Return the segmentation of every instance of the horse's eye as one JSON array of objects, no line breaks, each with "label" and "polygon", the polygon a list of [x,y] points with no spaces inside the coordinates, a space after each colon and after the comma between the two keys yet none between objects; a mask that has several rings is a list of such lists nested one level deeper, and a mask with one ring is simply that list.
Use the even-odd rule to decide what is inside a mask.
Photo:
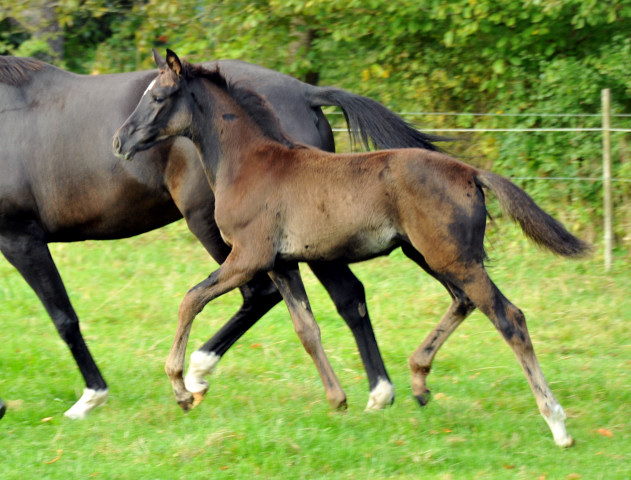
[{"label": "horse's eye", "polygon": [[159,103],[163,102],[165,98],[164,96],[158,95],[153,95],[153,98],[154,102]]}]

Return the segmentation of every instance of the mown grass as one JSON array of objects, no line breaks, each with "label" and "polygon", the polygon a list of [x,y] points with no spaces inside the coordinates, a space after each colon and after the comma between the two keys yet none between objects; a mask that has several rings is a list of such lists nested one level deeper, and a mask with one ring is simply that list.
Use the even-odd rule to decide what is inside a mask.
[{"label": "mown grass", "polygon": [[[330,413],[315,368],[297,340],[284,305],[278,306],[238,342],[217,367],[205,403],[186,415],[175,404],[163,366],[173,335],[178,304],[186,290],[216,268],[181,223],[134,239],[50,246],[82,322],[82,330],[112,390],[109,402],[83,421],[70,421],[61,415],[80,396],[83,386],[75,365],[34,294],[5,260],[0,261],[0,396],[9,404],[7,414],[0,424],[0,479],[195,479],[200,478],[331,479],[493,478],[526,479],[626,479],[631,475],[631,334],[628,326],[631,315],[629,256],[619,251],[614,270],[605,275],[599,253],[589,260],[567,261],[534,249],[513,226],[501,223],[489,231],[490,273],[503,292],[525,312],[541,366],[568,415],[568,428],[578,443],[567,451],[556,447],[512,353],[486,318],[476,312],[457,330],[437,356],[429,381],[434,399],[421,410],[410,395],[407,358],[443,314],[449,302],[443,288],[399,253],[352,267],[366,287],[369,307],[382,352],[398,392],[394,406],[380,413],[363,413],[368,394],[365,375],[352,338],[324,292],[306,267],[303,271],[312,306],[322,329],[324,345],[349,398],[347,414]],[[198,318],[191,334],[189,354],[225,322],[241,302],[234,292],[213,302]]]}]

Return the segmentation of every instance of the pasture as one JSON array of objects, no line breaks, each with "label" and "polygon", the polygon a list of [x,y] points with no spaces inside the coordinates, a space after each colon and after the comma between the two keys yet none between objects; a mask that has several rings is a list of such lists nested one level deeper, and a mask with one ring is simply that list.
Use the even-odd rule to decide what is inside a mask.
[{"label": "pasture", "polygon": [[[314,312],[322,330],[324,347],[348,396],[349,408],[345,414],[330,412],[316,370],[296,337],[285,305],[278,305],[227,353],[215,370],[205,402],[186,415],[177,407],[163,367],[173,336],[179,302],[186,291],[216,267],[181,222],[143,236],[119,241],[50,245],[80,319],[83,333],[110,387],[110,400],[83,421],[71,421],[62,416],[81,394],[82,381],[69,353],[31,289],[3,258],[0,262],[0,396],[9,404],[0,425],[1,479],[202,479],[362,479],[463,478],[556,479],[626,479],[631,473],[631,282],[629,257],[619,253],[612,272],[605,275],[599,251],[587,260],[570,261],[536,250],[516,227],[499,219],[487,235],[490,275],[508,297],[524,311],[541,367],[568,416],[567,425],[577,444],[566,451],[555,446],[515,357],[485,316],[475,311],[439,351],[428,379],[433,399],[422,410],[410,394],[408,357],[438,321],[450,303],[444,288],[400,253],[352,267],[364,284],[377,337],[397,393],[394,405],[382,412],[364,413],[369,388],[351,334],[308,269],[302,269]],[[240,296],[235,292],[211,302],[194,323],[187,356],[207,339],[239,308]],[[498,204],[489,194],[489,205]]]}]

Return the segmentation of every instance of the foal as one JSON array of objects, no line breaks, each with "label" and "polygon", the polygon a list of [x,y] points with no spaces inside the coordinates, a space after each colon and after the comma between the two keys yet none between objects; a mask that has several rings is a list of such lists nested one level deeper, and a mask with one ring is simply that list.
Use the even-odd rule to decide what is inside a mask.
[{"label": "foal", "polygon": [[445,286],[453,302],[435,329],[410,358],[413,393],[422,405],[429,399],[426,379],[436,352],[452,332],[476,307],[487,315],[515,353],[525,373],[540,410],[559,446],[570,446],[574,441],[565,429],[563,409],[550,390],[537,361],[522,312],[505,298],[485,272],[483,243],[487,216],[483,188],[491,189],[511,218],[520,224],[526,236],[555,253],[572,258],[588,252],[589,246],[567,232],[560,223],[539,208],[524,191],[500,176],[470,166],[440,153],[413,149],[383,151],[374,153],[337,155],[293,143],[281,130],[277,119],[260,96],[231,85],[218,73],[182,62],[168,49],[166,61],[154,52],[160,72],[132,114],[114,137],[115,153],[127,159],[163,139],[180,134],[192,139],[199,151],[205,171],[216,198],[215,217],[224,239],[233,249],[221,267],[187,293],[179,309],[176,336],[165,366],[179,403],[187,409],[193,399],[182,378],[186,345],[193,319],[209,301],[249,281],[257,272],[268,272],[285,298],[297,333],[318,368],[332,407],[344,405],[345,396],[322,348],[319,329],[313,318],[296,262],[327,260],[355,262],[386,254],[397,247]]}]

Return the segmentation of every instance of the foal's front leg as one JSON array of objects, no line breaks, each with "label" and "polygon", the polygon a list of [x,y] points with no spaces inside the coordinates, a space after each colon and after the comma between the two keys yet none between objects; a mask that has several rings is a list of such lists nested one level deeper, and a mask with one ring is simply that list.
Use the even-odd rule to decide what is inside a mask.
[{"label": "foal's front leg", "polygon": [[236,255],[231,254],[220,268],[215,271],[205,280],[189,290],[182,301],[178,313],[178,320],[175,338],[166,362],[165,370],[171,382],[177,402],[185,412],[193,406],[194,398],[193,394],[186,389],[183,376],[186,348],[193,320],[211,300],[244,284],[252,278],[251,270],[244,268],[237,260]]},{"label": "foal's front leg", "polygon": [[269,274],[281,293],[289,310],[296,332],[307,352],[312,357],[324,385],[328,402],[333,409],[346,409],[346,396],[332,367],[322,347],[320,330],[312,314],[307,295],[299,273],[298,267],[295,263],[293,266],[285,265],[276,267]]}]

